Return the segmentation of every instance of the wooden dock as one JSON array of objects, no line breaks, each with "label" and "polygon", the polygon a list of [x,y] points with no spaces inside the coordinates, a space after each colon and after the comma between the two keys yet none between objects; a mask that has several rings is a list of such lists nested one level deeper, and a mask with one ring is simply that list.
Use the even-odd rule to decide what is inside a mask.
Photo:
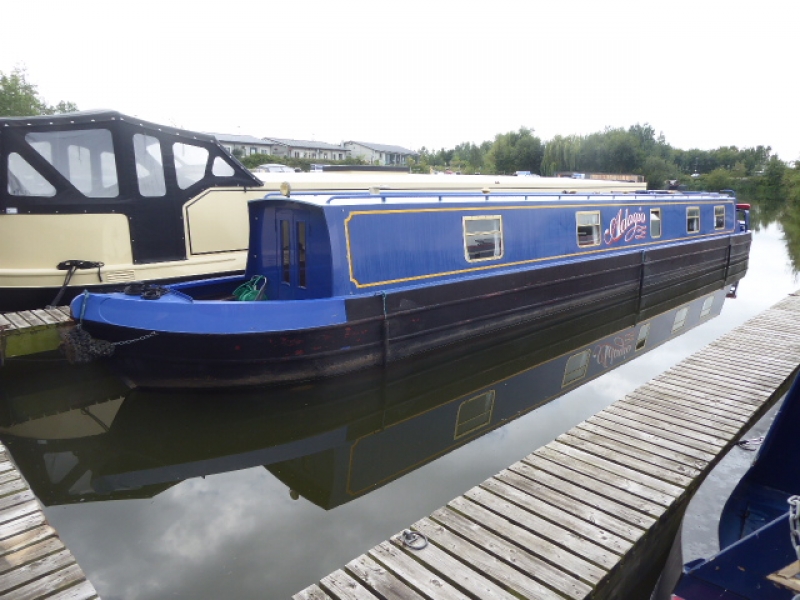
[{"label": "wooden dock", "polygon": [[57,329],[72,322],[68,306],[50,308],[0,314],[0,367],[6,358],[28,355],[55,349],[61,343]]},{"label": "wooden dock", "polygon": [[24,479],[9,458],[6,450],[0,443],[0,600],[34,600],[45,597],[49,600],[91,600],[99,597],[72,555],[59,538],[56,532],[47,522],[41,506]]},{"label": "wooden dock", "polygon": [[429,543],[419,550],[405,542],[402,531],[292,597],[296,600],[333,600],[499,598],[581,599],[649,597],[649,588],[635,588],[637,580],[655,581],[661,568],[661,559],[670,546],[690,497],[714,465],[788,388],[800,362],[800,296],[793,294],[605,409],[413,525],[407,531],[422,533]]}]

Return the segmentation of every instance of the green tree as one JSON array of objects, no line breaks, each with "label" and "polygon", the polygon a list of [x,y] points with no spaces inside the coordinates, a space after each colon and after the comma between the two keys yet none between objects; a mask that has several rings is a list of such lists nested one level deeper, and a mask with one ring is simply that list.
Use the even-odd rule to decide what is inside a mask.
[{"label": "green tree", "polygon": [[8,75],[0,71],[0,116],[27,116],[73,112],[79,110],[74,103],[62,100],[54,106],[48,105],[39,95],[36,86],[27,80],[27,74],[24,68],[17,67]]},{"label": "green tree", "polygon": [[512,173],[518,170],[526,170],[539,174],[544,153],[544,147],[540,139],[533,135],[533,129],[522,127],[516,132],[512,132],[497,135],[486,157],[486,163],[494,172],[503,173]]}]

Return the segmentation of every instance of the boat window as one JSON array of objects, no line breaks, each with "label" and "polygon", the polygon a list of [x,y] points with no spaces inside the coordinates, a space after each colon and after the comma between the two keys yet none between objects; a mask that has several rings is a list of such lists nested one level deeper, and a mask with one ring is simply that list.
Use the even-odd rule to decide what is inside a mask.
[{"label": "boat window", "polygon": [[133,141],[139,192],[143,197],[157,197],[164,196],[166,192],[162,153],[159,140],[155,137],[142,134],[134,134]]},{"label": "boat window", "polygon": [[89,130],[45,132],[31,132],[25,135],[26,142],[33,148],[76,188],[87,197],[100,198],[116,197],[118,193],[118,184],[116,163],[111,132],[106,129],[87,129]]},{"label": "boat window", "polygon": [[715,297],[711,296],[706,298],[702,306],[700,314],[701,318],[706,316],[710,313],[714,298]]},{"label": "boat window", "polygon": [[591,351],[588,349],[570,357],[566,365],[562,385],[562,387],[566,386],[585,377],[588,367]]},{"label": "boat window", "polygon": [[688,314],[688,307],[683,307],[676,312],[675,318],[672,329],[673,333],[679,329],[683,328]]},{"label": "boat window", "polygon": [[502,220],[500,216],[483,216],[479,217],[463,217],[465,256],[468,261],[488,260],[502,257],[503,253],[502,232]]},{"label": "boat window", "polygon": [[651,238],[660,238],[662,234],[661,212],[661,208],[654,208],[650,210],[650,232]]},{"label": "boat window", "polygon": [[290,263],[290,225],[288,220],[280,220],[281,230],[281,238],[280,243],[282,251],[281,250],[282,270],[282,282],[289,284],[291,283]]},{"label": "boat window", "polygon": [[177,181],[180,189],[186,189],[204,178],[209,155],[208,149],[199,146],[182,143],[173,143],[173,150]]},{"label": "boat window", "polygon": [[594,211],[590,212],[576,212],[577,236],[578,247],[596,246],[600,244],[600,211]]},{"label": "boat window", "polygon": [[715,229],[723,229],[725,226],[725,206],[715,206],[714,209],[715,225]]},{"label": "boat window", "polygon": [[649,334],[651,323],[648,322],[641,327],[639,331],[635,348],[637,351],[645,347],[647,339]]},{"label": "boat window", "polygon": [[303,220],[296,223],[296,232],[298,265],[298,286],[303,287],[307,287],[306,258],[306,224]]},{"label": "boat window", "polygon": [[495,390],[490,390],[479,395],[466,400],[459,406],[454,436],[454,440],[463,436],[489,424],[491,419],[495,401]]},{"label": "boat window", "polygon": [[17,153],[10,153],[8,157],[8,193],[15,196],[43,196],[50,197],[55,195],[55,188],[35,169],[22,157]]},{"label": "boat window", "polygon": [[212,175],[219,177],[228,177],[233,176],[235,172],[232,166],[225,161],[222,157],[216,157],[213,163],[212,170]]},{"label": "boat window", "polygon": [[698,233],[700,230],[700,207],[687,207],[687,233]]}]

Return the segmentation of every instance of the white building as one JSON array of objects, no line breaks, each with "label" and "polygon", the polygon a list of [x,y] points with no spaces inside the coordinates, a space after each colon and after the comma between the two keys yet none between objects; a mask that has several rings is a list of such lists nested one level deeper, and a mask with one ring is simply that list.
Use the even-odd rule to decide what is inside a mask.
[{"label": "white building", "polygon": [[218,141],[226,150],[232,154],[239,154],[242,156],[247,156],[253,154],[265,154],[281,156],[286,156],[287,152],[284,146],[271,140],[267,140],[248,135],[224,134],[212,133]]},{"label": "white building", "polygon": [[264,138],[263,142],[268,142],[276,147],[279,146],[285,150],[280,154],[294,158],[320,159],[327,160],[344,160],[350,156],[350,151],[342,145],[336,145],[323,142],[314,141],[274,138]]},{"label": "white building", "polygon": [[408,163],[408,159],[417,155],[414,151],[398,146],[354,141],[345,141],[342,145],[349,150],[352,157],[359,157],[371,164],[394,166],[406,166]]}]

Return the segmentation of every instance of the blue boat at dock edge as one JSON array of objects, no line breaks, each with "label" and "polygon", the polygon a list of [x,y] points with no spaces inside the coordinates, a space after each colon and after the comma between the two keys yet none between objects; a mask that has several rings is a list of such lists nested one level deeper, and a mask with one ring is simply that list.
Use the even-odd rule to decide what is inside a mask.
[{"label": "blue boat at dock edge", "polygon": [[260,385],[326,377],[403,359],[434,348],[478,338],[500,341],[558,320],[570,319],[608,306],[627,305],[633,309],[658,312],[659,303],[682,289],[703,290],[736,283],[746,273],[750,242],[748,208],[728,193],[501,193],[381,192],[371,193],[328,193],[272,194],[249,203],[250,248],[245,276],[186,282],[163,287],[129,285],[119,293],[78,295],[71,308],[84,333],[113,344],[112,360],[131,381],[143,387],[216,387]]}]

